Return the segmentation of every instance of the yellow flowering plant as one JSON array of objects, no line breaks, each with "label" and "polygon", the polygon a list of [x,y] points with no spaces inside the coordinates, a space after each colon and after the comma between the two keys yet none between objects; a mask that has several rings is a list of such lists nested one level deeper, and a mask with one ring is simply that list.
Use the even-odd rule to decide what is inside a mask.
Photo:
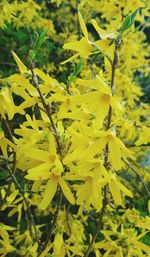
[{"label": "yellow flowering plant", "polygon": [[[24,1],[9,1],[3,0],[0,4],[2,15],[0,19],[0,26],[3,31],[10,26],[14,29],[26,29],[31,37],[31,44],[27,48],[25,59],[20,57],[16,48],[11,51],[13,63],[6,63],[13,67],[6,77],[1,76],[0,84],[0,210],[2,219],[0,225],[0,256],[5,257],[13,256],[44,257],[75,257],[79,256],[88,257],[150,257],[149,234],[149,201],[150,193],[148,186],[150,179],[148,165],[142,165],[143,151],[147,152],[150,142],[149,114],[150,108],[149,104],[142,102],[141,97],[144,93],[136,81],[136,73],[146,76],[149,71],[147,56],[148,48],[142,27],[150,6],[148,1],[134,1],[134,6],[130,0],[112,1],[105,0],[77,1],[37,1],[30,0]],[[38,60],[41,49],[47,54],[46,47],[50,42],[52,34],[57,45],[57,55],[62,55],[58,60],[48,60],[42,67],[38,67]],[[30,30],[40,29],[32,38]],[[66,17],[72,21],[66,28]],[[71,13],[76,13],[72,18]]]}]

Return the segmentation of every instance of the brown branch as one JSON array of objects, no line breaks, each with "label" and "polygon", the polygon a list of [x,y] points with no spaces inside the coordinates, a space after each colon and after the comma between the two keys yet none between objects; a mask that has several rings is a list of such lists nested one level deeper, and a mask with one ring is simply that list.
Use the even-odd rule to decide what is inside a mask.
[{"label": "brown branch", "polygon": [[[11,179],[8,186],[6,193],[1,206],[3,205],[7,198],[8,194],[9,194],[12,182],[14,182],[16,185],[20,193],[21,194],[26,205],[27,211],[27,216],[28,224],[30,224],[33,226],[35,235],[35,241],[39,242],[38,234],[34,220],[30,207],[26,198],[24,192],[19,183],[15,175],[16,165],[16,153],[13,149],[13,162],[12,171],[10,168],[8,161],[6,161],[6,165]],[[1,117],[1,119],[6,129],[7,135],[7,136],[12,143],[15,144],[13,137],[13,135],[9,126],[7,119],[5,119]],[[32,229],[29,225],[29,229],[31,234],[31,237],[33,237],[32,233]]]},{"label": "brown branch", "polygon": [[104,55],[108,60],[110,63],[112,67],[113,65],[113,61],[109,55],[108,54],[104,54]]},{"label": "brown branch", "polygon": [[[33,65],[31,62],[30,68],[32,75],[33,82],[35,87],[37,90],[42,103],[45,111],[49,119],[52,129],[52,131],[54,135],[57,147],[57,151],[61,159],[62,155],[62,149],[61,145],[59,141],[59,137],[51,114],[50,106],[46,104],[46,102],[41,91],[39,87],[38,79],[34,72]],[[40,254],[42,250],[46,247],[50,239],[53,232],[53,230],[56,224],[59,212],[61,205],[63,194],[64,193],[60,192],[60,197],[55,214],[54,215],[54,216],[50,231],[49,232],[46,240],[44,246],[41,246],[41,248],[39,248],[39,254]]]},{"label": "brown branch", "polygon": [[[88,257],[93,249],[93,246],[96,240],[102,226],[103,219],[107,203],[107,184],[104,188],[104,192],[103,201],[102,209],[101,209],[97,226],[97,230],[95,234],[92,237],[92,239],[84,256],[84,257]],[[115,76],[115,72],[118,61],[118,56],[117,52],[120,45],[120,40],[118,39],[116,39],[115,43],[114,60],[113,58],[112,68],[111,81],[111,85],[112,95],[114,95],[115,91],[115,86],[114,82]],[[109,153],[108,142],[105,149],[105,156],[104,165],[106,169],[109,169],[109,165],[108,158]],[[108,117],[107,121],[106,130],[110,129],[111,125],[112,115],[112,107],[110,106],[108,113]]]},{"label": "brown branch", "polygon": [[125,163],[128,168],[134,172],[142,183],[149,197],[150,197],[150,192],[147,187],[141,175],[127,162],[122,158],[121,158],[124,163]]},{"label": "brown branch", "polygon": [[61,156],[61,146],[59,142],[57,131],[57,129],[56,128],[51,114],[50,107],[47,105],[42,93],[39,87],[38,79],[34,72],[32,63],[30,67],[30,68],[32,75],[33,82],[35,87],[37,90],[39,95],[44,108],[46,113],[48,117],[53,130],[54,131],[52,131],[55,137],[56,142],[57,146],[57,150],[60,156]]},{"label": "brown branch", "polygon": [[[40,248],[43,248],[40,250],[44,251],[47,246],[47,245],[49,242],[49,241],[51,238],[55,225],[56,225],[58,216],[62,201],[63,194],[64,193],[60,192],[60,196],[56,211],[55,212],[54,217],[52,222],[51,227],[48,233],[47,238],[44,245]],[[39,254],[41,253],[40,251]]]},{"label": "brown branch", "polygon": [[134,147],[149,147],[150,145],[150,143],[138,145],[132,144],[134,143],[126,142],[125,145],[127,148]]},{"label": "brown branch", "polygon": [[[116,68],[118,61],[118,54],[117,52],[120,45],[120,40],[118,39],[116,39],[115,44],[114,58],[112,64],[112,70],[111,79],[111,83],[110,87],[111,85],[112,95],[116,94],[115,93],[115,84],[114,82],[115,78],[115,74]],[[111,106],[109,107],[108,118],[106,130],[110,129],[112,116],[112,108]]]},{"label": "brown branch", "polygon": [[5,65],[16,67],[17,67],[16,64],[7,62],[0,62],[0,64]]},{"label": "brown branch", "polygon": [[1,118],[0,116],[1,120],[5,127],[7,131],[7,136],[9,140],[13,143],[14,143],[14,141],[12,133],[7,120],[5,119],[1,116]]},{"label": "brown branch", "polygon": [[[39,239],[38,232],[36,228],[35,221],[34,223],[34,218],[29,205],[28,201],[25,196],[24,191],[20,185],[15,175],[16,174],[13,174],[8,164],[7,163],[7,168],[9,173],[12,180],[16,185],[26,205],[27,211],[27,216],[28,224],[29,224],[32,224],[32,225],[34,229],[34,233],[35,241],[39,243]],[[29,228],[31,235],[32,238],[33,236],[32,231],[32,227],[31,229],[30,225],[29,226]]]},{"label": "brown branch", "polygon": [[[6,129],[6,132],[7,136],[12,143],[15,144],[13,137],[13,135],[9,126],[7,119],[5,119],[1,116],[0,118]],[[0,204],[0,210],[5,203],[8,196],[9,195],[12,183],[12,179],[10,179],[5,195],[1,203]],[[16,166],[16,153],[13,149],[13,160],[12,173],[15,174]]]},{"label": "brown branch", "polygon": [[99,219],[97,225],[97,230],[96,232],[93,236],[91,241],[85,254],[84,257],[88,257],[91,252],[93,248],[93,246],[96,240],[101,228],[102,228],[102,223],[105,210],[107,203],[107,188],[105,185],[104,189],[104,193],[103,204],[99,217]]},{"label": "brown branch", "polygon": [[70,206],[70,203],[66,210],[66,219],[68,230],[70,236],[71,234],[71,229],[69,221],[69,212],[71,204]]}]

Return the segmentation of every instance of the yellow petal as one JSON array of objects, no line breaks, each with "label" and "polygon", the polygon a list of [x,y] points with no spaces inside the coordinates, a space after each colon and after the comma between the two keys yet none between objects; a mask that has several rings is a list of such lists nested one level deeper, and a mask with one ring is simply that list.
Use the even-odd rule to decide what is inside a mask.
[{"label": "yellow petal", "polygon": [[65,49],[72,50],[73,50],[79,53],[81,57],[86,57],[90,54],[93,49],[92,43],[84,37],[82,38],[78,41],[68,43],[64,44],[63,48]]},{"label": "yellow petal", "polygon": [[77,186],[78,190],[77,191],[77,203],[78,205],[82,205],[84,201],[86,202],[90,196],[92,191],[94,190],[92,190],[93,188],[93,182],[91,178],[89,178],[85,183],[79,186]]},{"label": "yellow petal", "polygon": [[48,252],[49,252],[52,247],[52,244],[48,245],[39,257],[46,257]]},{"label": "yellow petal", "polygon": [[150,230],[150,219],[149,217],[149,222],[146,220],[145,224],[144,222],[142,222],[139,223],[135,226],[140,227]]},{"label": "yellow petal", "polygon": [[96,154],[100,154],[104,148],[107,143],[107,137],[103,137],[99,139],[94,143],[87,148],[81,157],[82,158],[86,159],[86,160],[90,158],[95,156]]},{"label": "yellow petal", "polygon": [[81,14],[82,13],[78,12],[79,24],[80,22],[81,29],[85,37],[88,39],[88,32],[85,24]]},{"label": "yellow petal", "polygon": [[39,149],[34,149],[33,147],[32,151],[31,151],[24,155],[32,159],[42,161],[49,161],[50,159],[50,154],[46,151]]},{"label": "yellow petal", "polygon": [[18,68],[21,73],[23,73],[27,72],[27,68],[26,67],[15,53],[15,52],[12,51],[13,56],[17,64]]},{"label": "yellow petal", "polygon": [[71,61],[75,59],[75,58],[79,56],[79,53],[76,54],[62,62],[61,61],[61,65],[66,64],[66,63]]},{"label": "yellow petal", "polygon": [[8,231],[12,231],[16,229],[14,227],[3,224],[1,224],[2,228],[3,228]]},{"label": "yellow petal", "polygon": [[112,136],[110,136],[110,139],[108,143],[109,147],[110,154],[110,158],[112,163],[112,165],[115,170],[117,170],[121,169],[122,165],[121,156],[120,148],[116,142],[114,141],[114,137]]},{"label": "yellow petal", "polygon": [[1,140],[0,145],[0,147],[2,151],[2,153],[5,159],[9,158],[8,157],[7,150],[7,144],[5,139],[3,140]]},{"label": "yellow petal", "polygon": [[101,29],[98,25],[96,21],[97,20],[92,19],[92,21],[91,21],[93,26],[99,35],[101,39],[105,39],[110,38],[111,39],[115,38],[115,34],[113,33],[108,33],[104,31],[106,30]]},{"label": "yellow petal", "polygon": [[44,162],[46,163],[43,163],[35,167],[28,170],[28,174],[29,173],[26,177],[25,175],[25,178],[33,180],[38,180],[45,179],[45,176],[48,176],[51,166],[52,168],[53,163],[48,162]]},{"label": "yellow petal", "polygon": [[39,207],[41,210],[45,210],[48,206],[52,200],[56,192],[57,188],[57,186],[58,182],[56,176],[51,176],[51,177],[48,181],[46,185],[45,190],[43,194],[43,198],[39,206]]},{"label": "yellow petal", "polygon": [[66,164],[70,163],[78,159],[81,154],[82,154],[83,150],[83,148],[81,147],[76,148],[73,152],[72,151],[69,155],[68,153],[63,160],[63,163]]},{"label": "yellow petal", "polygon": [[63,244],[63,239],[62,234],[58,233],[57,233],[54,240],[54,249],[53,247],[54,251],[54,255],[60,257],[58,256],[62,256],[60,255],[61,253],[61,248]]},{"label": "yellow petal", "polygon": [[115,181],[112,179],[109,184],[109,187],[115,203],[118,205],[122,205],[122,203],[121,194],[119,189],[116,185]]},{"label": "yellow petal", "polygon": [[51,174],[50,172],[42,171],[39,175],[39,171],[33,171],[35,172],[30,172],[29,174],[25,176],[25,178],[31,180],[36,180],[34,181],[39,180],[45,180],[49,178],[50,178]]},{"label": "yellow petal", "polygon": [[75,200],[73,195],[70,189],[64,180],[63,180],[60,176],[58,181],[61,188],[64,194],[67,199],[71,204],[75,204]]},{"label": "yellow petal", "polygon": [[51,155],[56,155],[57,151],[57,149],[55,148],[57,148],[55,139],[53,134],[51,133],[50,132],[48,137],[49,141],[49,148],[48,149]]},{"label": "yellow petal", "polygon": [[115,181],[115,182],[121,191],[126,195],[132,198],[133,198],[133,196],[132,192],[128,189],[122,184],[118,181]]},{"label": "yellow petal", "polygon": [[14,192],[10,194],[7,198],[7,201],[10,205],[12,203],[18,194],[18,190],[15,190]]},{"label": "yellow petal", "polygon": [[150,247],[147,245],[139,241],[138,241],[134,243],[135,245],[136,246],[141,249],[148,254],[150,253]]}]

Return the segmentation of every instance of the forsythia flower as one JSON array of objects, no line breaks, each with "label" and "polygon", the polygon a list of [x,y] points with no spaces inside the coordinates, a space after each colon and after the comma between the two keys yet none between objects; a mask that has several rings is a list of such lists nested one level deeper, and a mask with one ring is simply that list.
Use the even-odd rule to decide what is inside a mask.
[{"label": "forsythia flower", "polygon": [[142,127],[142,132],[141,130],[140,138],[136,141],[136,145],[138,145],[150,143],[150,128],[148,127]]}]

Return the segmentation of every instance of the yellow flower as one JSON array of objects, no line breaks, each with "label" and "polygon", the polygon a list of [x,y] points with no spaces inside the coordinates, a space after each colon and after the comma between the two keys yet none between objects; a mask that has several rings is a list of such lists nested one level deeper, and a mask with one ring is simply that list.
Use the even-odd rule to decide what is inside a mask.
[{"label": "yellow flower", "polygon": [[5,114],[9,114],[8,115],[9,120],[13,119],[16,109],[16,105],[15,107],[12,95],[12,92],[10,88],[6,86],[4,86],[4,88],[3,86],[1,90],[0,88],[0,113],[3,117],[4,118],[5,118]]},{"label": "yellow flower", "polygon": [[10,141],[10,140],[5,137],[4,133],[1,129],[0,127],[0,147],[2,151],[3,155],[5,159],[8,159],[8,155],[7,152],[8,146],[9,146],[15,150],[16,148],[15,144]]},{"label": "yellow flower", "polygon": [[[109,159],[112,165],[112,167],[116,170],[120,170],[123,165],[121,158],[123,157],[124,158],[126,157],[133,158],[133,157],[132,153],[128,150],[118,137],[114,135],[111,131],[106,131],[108,132],[101,132],[101,137],[91,144],[90,146],[86,147],[85,151],[83,152],[81,156],[76,157],[75,159],[78,158],[83,161],[84,160],[86,160],[92,158],[98,154],[102,154],[103,151],[107,143],[108,143],[109,152]],[[69,159],[69,155],[67,155],[67,156],[64,160],[64,162],[65,164],[67,159],[67,164],[70,160]]]},{"label": "yellow flower", "polygon": [[111,32],[112,33],[107,33],[106,31],[99,27],[96,21],[97,20],[92,19],[92,24],[95,29],[97,32],[99,36],[102,40],[105,39],[114,39],[116,37],[115,33]]},{"label": "yellow flower", "polygon": [[140,138],[136,141],[136,145],[138,146],[144,144],[150,143],[150,128],[148,127],[143,126],[142,129],[141,133],[140,134]]},{"label": "yellow flower", "polygon": [[57,186],[59,185],[63,193],[67,199],[71,204],[75,204],[75,200],[73,195],[69,187],[66,183],[63,178],[52,173],[51,172],[50,178],[47,183],[44,191],[42,200],[39,206],[40,209],[44,210],[48,207],[54,196],[57,190]]},{"label": "yellow flower", "polygon": [[83,57],[87,57],[92,51],[94,49],[91,41],[89,41],[88,36],[88,32],[85,24],[80,12],[78,12],[79,24],[80,22],[81,29],[84,36],[78,41],[68,43],[64,44],[63,48],[66,49],[71,50],[73,50],[79,53],[75,55],[63,62],[61,63],[64,64],[67,62],[72,60],[78,56]]}]

